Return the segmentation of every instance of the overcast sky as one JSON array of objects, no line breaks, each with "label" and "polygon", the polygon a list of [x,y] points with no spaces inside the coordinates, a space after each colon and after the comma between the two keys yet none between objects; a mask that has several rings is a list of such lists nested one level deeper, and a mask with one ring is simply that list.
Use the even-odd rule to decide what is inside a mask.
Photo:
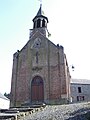
[{"label": "overcast sky", "polygon": [[[43,5],[42,5],[44,13],[48,17],[49,21],[48,26],[48,30],[51,34],[51,38],[50,36],[49,38],[53,43],[63,45],[64,47],[65,53],[67,57],[68,62],[72,78],[77,78],[90,79],[90,51],[90,0],[43,0]],[[11,81],[12,71],[13,55],[16,51],[21,49],[27,42],[29,39],[29,29],[32,29],[33,25],[32,19],[35,17],[40,6],[40,2],[37,0],[0,0],[0,92],[3,93],[7,92],[8,94],[10,91]],[[72,63],[75,67],[75,69],[72,73],[71,68]]]}]

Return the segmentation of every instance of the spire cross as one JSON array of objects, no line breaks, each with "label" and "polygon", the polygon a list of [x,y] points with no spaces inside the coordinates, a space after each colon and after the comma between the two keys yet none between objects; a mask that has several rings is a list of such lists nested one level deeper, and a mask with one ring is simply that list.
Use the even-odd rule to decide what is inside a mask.
[{"label": "spire cross", "polygon": [[40,6],[42,6],[42,0],[37,0],[40,1]]}]

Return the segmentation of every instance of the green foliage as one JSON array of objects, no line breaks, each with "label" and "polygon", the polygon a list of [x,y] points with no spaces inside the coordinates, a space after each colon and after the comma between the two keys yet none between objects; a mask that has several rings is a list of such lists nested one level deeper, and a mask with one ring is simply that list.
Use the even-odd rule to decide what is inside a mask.
[{"label": "green foliage", "polygon": [[9,100],[10,98],[10,93],[6,93],[5,91],[4,96],[7,97]]}]

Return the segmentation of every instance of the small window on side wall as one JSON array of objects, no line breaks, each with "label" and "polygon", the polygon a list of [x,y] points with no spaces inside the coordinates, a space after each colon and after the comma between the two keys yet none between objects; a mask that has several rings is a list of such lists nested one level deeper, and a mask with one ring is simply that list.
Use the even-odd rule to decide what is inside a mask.
[{"label": "small window on side wall", "polygon": [[81,87],[78,87],[78,93],[81,93]]},{"label": "small window on side wall", "polygon": [[85,99],[85,97],[83,96],[77,96],[77,101],[84,101]]}]

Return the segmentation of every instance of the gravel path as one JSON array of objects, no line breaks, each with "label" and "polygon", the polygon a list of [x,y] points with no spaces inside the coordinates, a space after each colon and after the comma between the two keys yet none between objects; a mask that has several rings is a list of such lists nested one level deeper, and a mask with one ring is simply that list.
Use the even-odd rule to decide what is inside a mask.
[{"label": "gravel path", "polygon": [[[85,115],[83,114],[88,113],[86,112],[90,110],[90,104],[89,102],[87,103],[81,103],[73,104],[63,105],[59,105],[47,106],[41,111],[36,112],[26,117],[25,120],[90,120],[90,119],[87,119]],[[89,114],[90,116],[90,113]]]}]

